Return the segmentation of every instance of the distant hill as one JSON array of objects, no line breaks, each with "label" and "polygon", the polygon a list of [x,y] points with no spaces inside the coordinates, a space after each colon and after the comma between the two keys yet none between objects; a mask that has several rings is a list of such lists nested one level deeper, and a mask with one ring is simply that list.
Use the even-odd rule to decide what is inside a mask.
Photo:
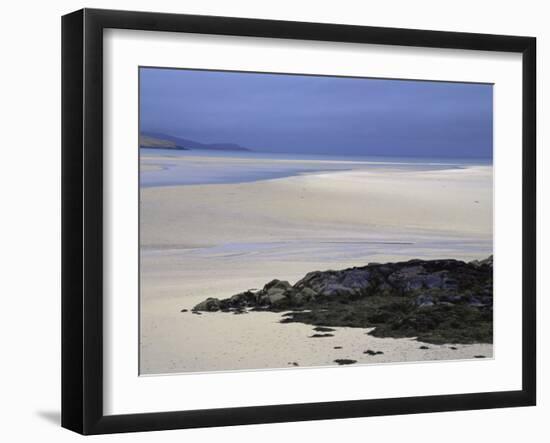
[{"label": "distant hill", "polygon": [[208,144],[160,133],[152,132],[142,132],[140,135],[140,147],[163,149],[204,150],[229,151],[250,151],[250,149],[241,146],[237,144],[229,143],[216,143]]},{"label": "distant hill", "polygon": [[141,134],[139,140],[140,147],[146,148],[169,149],[185,149],[187,148],[178,147],[175,142],[168,140]]}]

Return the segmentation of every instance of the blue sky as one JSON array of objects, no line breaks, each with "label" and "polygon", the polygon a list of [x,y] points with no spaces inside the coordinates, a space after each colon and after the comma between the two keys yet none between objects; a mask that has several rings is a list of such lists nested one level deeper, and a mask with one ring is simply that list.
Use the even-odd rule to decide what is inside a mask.
[{"label": "blue sky", "polygon": [[224,142],[235,143],[255,151],[285,153],[335,155],[368,155],[422,157],[488,158],[492,155],[493,85],[458,83],[268,74],[146,68],[140,68],[140,130],[159,132],[205,143]]}]

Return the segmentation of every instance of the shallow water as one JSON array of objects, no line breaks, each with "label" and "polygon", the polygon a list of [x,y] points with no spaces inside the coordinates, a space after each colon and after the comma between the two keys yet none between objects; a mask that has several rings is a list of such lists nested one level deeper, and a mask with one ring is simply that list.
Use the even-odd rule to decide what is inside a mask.
[{"label": "shallow water", "polygon": [[192,151],[151,149],[144,148],[140,150],[140,187],[148,187],[208,184],[243,183],[280,178],[309,173],[387,168],[394,170],[431,170],[454,169],[475,164],[488,164],[489,160],[479,159],[456,159],[377,157],[352,157],[289,155],[265,153]]},{"label": "shallow water", "polygon": [[403,261],[413,258],[432,259],[450,257],[472,257],[485,256],[492,246],[492,240],[474,239],[433,237],[409,236],[408,238],[380,240],[366,240],[362,238],[350,239],[333,238],[263,242],[234,242],[199,248],[174,247],[168,248],[152,248],[142,247],[142,256],[152,256],[160,254],[178,257],[182,260],[232,260],[230,259],[271,261],[288,260],[302,262],[317,261],[333,262],[337,268],[338,263],[353,261],[359,264],[366,264],[370,261],[378,261],[389,255]]}]

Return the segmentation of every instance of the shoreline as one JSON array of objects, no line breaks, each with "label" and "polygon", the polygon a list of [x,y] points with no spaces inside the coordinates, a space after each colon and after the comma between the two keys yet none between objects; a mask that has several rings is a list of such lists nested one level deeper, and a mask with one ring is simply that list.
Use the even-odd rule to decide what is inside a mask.
[{"label": "shoreline", "polygon": [[482,161],[476,162],[458,159],[448,159],[428,159],[424,161],[416,159],[375,157],[353,158],[311,158],[267,157],[260,153],[256,153],[256,158],[252,155],[206,155],[194,154],[172,155],[165,153],[140,154],[140,186],[144,188],[188,185],[225,184],[237,184],[279,179],[303,175],[317,175],[327,173],[361,170],[411,171],[415,170],[424,171],[462,169],[476,167],[492,167],[492,165]]},{"label": "shoreline", "polygon": [[146,152],[141,159],[146,160],[150,157],[160,158],[167,157],[171,159],[178,158],[185,160],[202,159],[207,160],[265,162],[282,162],[286,163],[295,162],[343,163],[384,164],[395,164],[410,165],[414,164],[425,165],[452,165],[493,166],[492,159],[483,157],[475,158],[431,157],[411,157],[389,156],[342,156],[326,154],[324,155],[314,155],[251,151],[233,151],[185,150],[179,156],[175,156],[172,150],[155,149],[139,147]]}]

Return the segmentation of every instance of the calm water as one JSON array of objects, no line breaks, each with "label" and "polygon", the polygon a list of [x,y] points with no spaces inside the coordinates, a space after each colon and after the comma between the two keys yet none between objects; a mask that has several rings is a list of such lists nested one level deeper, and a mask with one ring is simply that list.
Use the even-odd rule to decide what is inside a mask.
[{"label": "calm water", "polygon": [[352,157],[297,155],[235,151],[231,152],[188,150],[167,150],[140,148],[140,187],[209,184],[239,183],[273,179],[309,173],[379,168],[431,170],[458,168],[474,165],[491,165],[491,159],[410,158],[402,157]]}]

